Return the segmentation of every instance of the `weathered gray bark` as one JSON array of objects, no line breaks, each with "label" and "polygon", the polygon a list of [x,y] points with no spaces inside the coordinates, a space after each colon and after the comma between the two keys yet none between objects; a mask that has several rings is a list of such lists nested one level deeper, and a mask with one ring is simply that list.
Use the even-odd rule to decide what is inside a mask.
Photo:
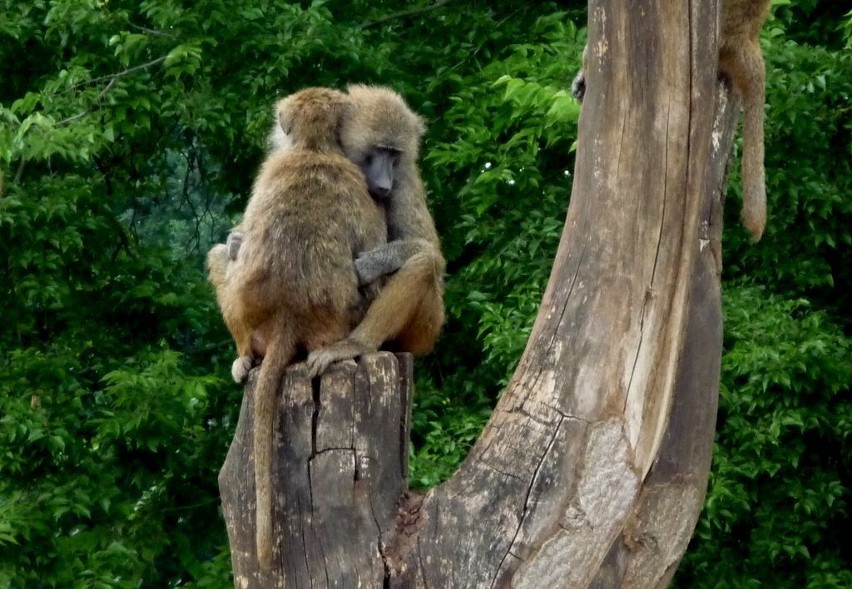
[{"label": "weathered gray bark", "polygon": [[314,393],[307,381],[291,372],[282,395],[278,444],[278,569],[264,578],[253,559],[253,493],[247,432],[251,386],[247,390],[239,428],[220,479],[238,587],[368,586],[409,587],[664,587],[670,580],[691,536],[704,497],[713,439],[721,353],[720,266],[721,198],[734,123],[734,109],[716,75],[718,0],[615,2],[591,2],[588,89],[582,115],[573,194],[563,236],[535,326],[518,368],[480,439],[454,477],[422,497],[405,495],[406,407],[410,399],[410,375],[403,379],[402,394],[395,392],[393,356],[377,355],[338,369]]},{"label": "weathered gray bark", "polygon": [[407,486],[409,417],[411,397],[411,356],[382,353],[363,358],[358,366],[350,361],[333,366],[315,390],[304,368],[292,368],[287,372],[275,424],[277,455],[274,477],[277,483],[274,520],[276,542],[273,571],[264,571],[258,566],[255,545],[255,504],[252,447],[254,381],[247,385],[236,433],[219,476],[219,481],[232,555],[236,588],[341,586],[380,587],[386,574],[382,551],[396,525],[397,504]]}]

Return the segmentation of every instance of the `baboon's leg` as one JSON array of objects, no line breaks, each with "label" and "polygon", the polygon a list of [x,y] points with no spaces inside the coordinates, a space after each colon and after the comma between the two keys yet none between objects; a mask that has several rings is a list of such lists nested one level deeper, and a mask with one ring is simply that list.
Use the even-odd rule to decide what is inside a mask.
[{"label": "baboon's leg", "polygon": [[422,353],[431,350],[444,318],[440,277],[441,263],[433,256],[422,253],[414,256],[387,282],[369,308],[363,320],[348,337],[330,346],[312,351],[308,357],[307,364],[312,375],[320,374],[334,362],[354,358],[367,353],[375,352],[385,342],[394,340],[405,341],[399,348],[416,353]]},{"label": "baboon's leg", "polygon": [[372,349],[378,349],[385,341],[398,340],[402,349],[417,354],[431,350],[443,322],[444,312],[441,293],[440,264],[432,255],[423,253],[412,256],[390,279],[370,306],[365,317],[349,337]]}]

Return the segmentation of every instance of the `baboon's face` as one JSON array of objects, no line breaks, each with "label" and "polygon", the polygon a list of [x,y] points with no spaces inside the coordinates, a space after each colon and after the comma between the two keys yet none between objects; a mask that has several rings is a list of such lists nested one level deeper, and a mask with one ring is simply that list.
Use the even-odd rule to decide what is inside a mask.
[{"label": "baboon's face", "polygon": [[381,146],[372,146],[358,163],[366,178],[369,192],[375,199],[383,202],[388,200],[393,190],[396,170],[401,155],[400,151],[393,148]]}]

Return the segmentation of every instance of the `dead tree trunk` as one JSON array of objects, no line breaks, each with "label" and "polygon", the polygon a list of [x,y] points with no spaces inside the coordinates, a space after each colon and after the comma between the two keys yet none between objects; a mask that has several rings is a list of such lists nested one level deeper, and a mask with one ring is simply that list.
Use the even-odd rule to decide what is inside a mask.
[{"label": "dead tree trunk", "polygon": [[265,572],[258,566],[255,542],[255,498],[252,450],[254,382],[247,386],[234,439],[219,476],[220,487],[231,548],[236,588],[308,587],[325,586],[352,587],[380,587],[386,574],[382,551],[395,525],[398,502],[406,488],[411,382],[411,356],[382,353],[363,358],[357,367],[352,361],[335,365],[315,388],[303,369],[295,368],[288,370],[275,422],[277,455],[274,477],[277,483],[273,522],[276,541],[274,570]]},{"label": "dead tree trunk", "polygon": [[384,353],[335,369],[318,390],[292,370],[282,392],[277,429],[276,568],[261,574],[254,557],[253,482],[248,434],[252,387],[247,388],[240,424],[220,478],[237,588],[296,587],[663,587],[668,584],[690,538],[704,498],[713,439],[721,353],[720,267],[721,200],[735,117],[727,92],[717,79],[718,0],[592,1],[590,8],[590,55],[572,199],[554,267],[532,334],[518,368],[480,439],[453,478],[419,498],[405,492],[410,365]]}]

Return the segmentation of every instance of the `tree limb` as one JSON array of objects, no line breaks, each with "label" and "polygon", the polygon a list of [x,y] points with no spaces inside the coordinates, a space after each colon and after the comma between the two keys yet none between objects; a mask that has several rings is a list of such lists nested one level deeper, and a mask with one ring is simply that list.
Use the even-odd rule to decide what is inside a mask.
[{"label": "tree limb", "polygon": [[152,29],[130,22],[126,23],[131,27],[145,33],[151,34],[151,35],[164,37],[172,39],[176,39],[178,37],[176,35]]},{"label": "tree limb", "polygon": [[137,71],[151,67],[160,63],[164,62],[167,56],[161,56],[161,57],[146,63],[131,67],[123,71],[90,79],[85,81],[80,82],[69,87],[62,91],[62,94],[69,92],[81,87],[102,82],[107,80],[112,81],[126,76]]},{"label": "tree limb", "polygon": [[432,11],[440,8],[452,1],[453,0],[437,0],[436,2],[430,5],[418,7],[402,11],[385,16],[372,21],[365,21],[361,26],[361,28],[368,28],[392,20],[399,18],[403,18]]}]

